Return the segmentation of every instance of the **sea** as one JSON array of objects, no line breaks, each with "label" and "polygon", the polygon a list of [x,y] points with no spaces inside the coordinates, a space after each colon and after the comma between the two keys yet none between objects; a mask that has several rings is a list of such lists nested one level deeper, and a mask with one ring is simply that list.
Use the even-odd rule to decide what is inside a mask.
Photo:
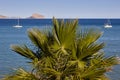
[{"label": "sea", "polygon": [[[12,26],[18,25],[17,24],[17,19],[0,19],[0,78],[5,77],[3,76],[8,75],[12,73],[17,69],[19,68],[23,68],[27,70],[30,70],[30,64],[28,64],[29,60],[23,57],[11,50],[10,45],[15,44],[21,44],[19,45],[25,44],[29,46],[32,46],[32,44],[27,35],[27,30],[30,28],[36,27],[42,29],[47,28],[51,28],[53,24],[52,23],[52,19],[20,19],[19,21],[21,26],[24,26],[21,28],[16,28]],[[112,25],[112,28],[104,28],[104,24],[106,23],[107,19],[78,19],[79,21],[79,27],[92,28],[99,28],[103,33],[99,41],[101,42],[105,42],[106,45],[104,49],[103,49],[104,51],[106,56],[112,56],[110,55],[120,56],[120,19],[109,19]],[[106,74],[111,80],[120,80],[120,65],[115,65],[117,66],[114,66],[112,71]],[[72,19],[64,19],[65,21],[68,20],[74,20]]]}]

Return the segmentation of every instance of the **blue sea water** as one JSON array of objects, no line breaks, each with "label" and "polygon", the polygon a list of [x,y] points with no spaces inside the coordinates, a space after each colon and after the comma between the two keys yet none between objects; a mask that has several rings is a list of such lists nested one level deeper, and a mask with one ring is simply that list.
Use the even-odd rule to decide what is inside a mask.
[{"label": "blue sea water", "polygon": [[[20,25],[24,26],[20,29],[12,27],[17,24],[17,20],[15,19],[0,19],[0,78],[4,76],[4,75],[9,73],[9,74],[13,72],[13,69],[21,68],[30,69],[29,64],[27,64],[28,60],[25,58],[19,55],[11,50],[10,47],[11,44],[27,44],[29,47],[31,44],[31,42],[30,42],[26,32],[28,28],[37,27],[39,27],[41,29],[48,26],[49,28],[52,24],[52,19],[20,19]],[[102,32],[104,32],[103,36],[100,39],[101,42],[105,42],[106,44],[104,50],[107,56],[112,55],[116,55],[120,56],[120,19],[110,19],[111,23],[113,27],[109,29],[107,29],[103,28],[104,24],[106,21],[106,19],[79,19],[79,25],[82,27],[86,27],[90,28],[91,27],[100,28]],[[114,67],[112,72],[110,72],[107,74],[111,79],[112,80],[120,80],[120,65]],[[66,18],[65,20],[67,20]]]}]

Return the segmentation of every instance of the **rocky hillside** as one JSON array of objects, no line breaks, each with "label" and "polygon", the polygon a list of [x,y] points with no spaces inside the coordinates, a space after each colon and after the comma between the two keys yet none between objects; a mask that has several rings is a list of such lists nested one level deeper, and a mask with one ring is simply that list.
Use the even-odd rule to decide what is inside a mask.
[{"label": "rocky hillside", "polygon": [[[44,18],[44,16],[37,13],[32,14],[30,17],[25,17],[27,18],[30,19],[28,18],[33,19],[39,19]],[[5,19],[9,18],[10,19],[14,19],[19,18],[15,16],[11,17],[6,16],[2,15],[0,15],[0,19]]]},{"label": "rocky hillside", "polygon": [[33,13],[35,14],[31,14],[33,15],[28,18],[31,18],[37,19],[44,18],[44,16],[37,13]]},{"label": "rocky hillside", "polygon": [[5,18],[9,18],[6,16],[0,15],[0,18],[4,19]]}]

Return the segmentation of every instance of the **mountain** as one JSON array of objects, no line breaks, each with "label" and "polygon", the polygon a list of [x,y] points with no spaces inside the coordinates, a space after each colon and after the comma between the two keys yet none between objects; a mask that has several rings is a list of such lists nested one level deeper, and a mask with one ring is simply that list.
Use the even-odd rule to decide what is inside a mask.
[{"label": "mountain", "polygon": [[5,19],[9,17],[2,15],[1,16],[0,14],[0,18]]},{"label": "mountain", "polygon": [[[30,17],[26,17],[29,19],[40,19],[44,18],[44,16],[37,13],[32,14]],[[7,18],[12,19],[14,19],[19,18],[15,16],[11,17],[6,16],[2,15],[0,15],[0,19],[9,19]]]},{"label": "mountain", "polygon": [[38,19],[44,18],[44,16],[37,13],[33,13],[35,14],[31,14],[33,15],[27,18]]}]

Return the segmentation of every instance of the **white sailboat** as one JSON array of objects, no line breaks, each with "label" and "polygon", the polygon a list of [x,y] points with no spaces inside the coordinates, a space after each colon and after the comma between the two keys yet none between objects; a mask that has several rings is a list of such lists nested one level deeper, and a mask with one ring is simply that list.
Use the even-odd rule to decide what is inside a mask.
[{"label": "white sailboat", "polygon": [[16,25],[12,27],[19,28],[24,27],[20,25],[19,24],[19,17],[18,19],[17,23],[18,21],[17,25]]},{"label": "white sailboat", "polygon": [[112,28],[112,26],[110,20],[107,20],[107,22],[104,26],[104,28]]}]

